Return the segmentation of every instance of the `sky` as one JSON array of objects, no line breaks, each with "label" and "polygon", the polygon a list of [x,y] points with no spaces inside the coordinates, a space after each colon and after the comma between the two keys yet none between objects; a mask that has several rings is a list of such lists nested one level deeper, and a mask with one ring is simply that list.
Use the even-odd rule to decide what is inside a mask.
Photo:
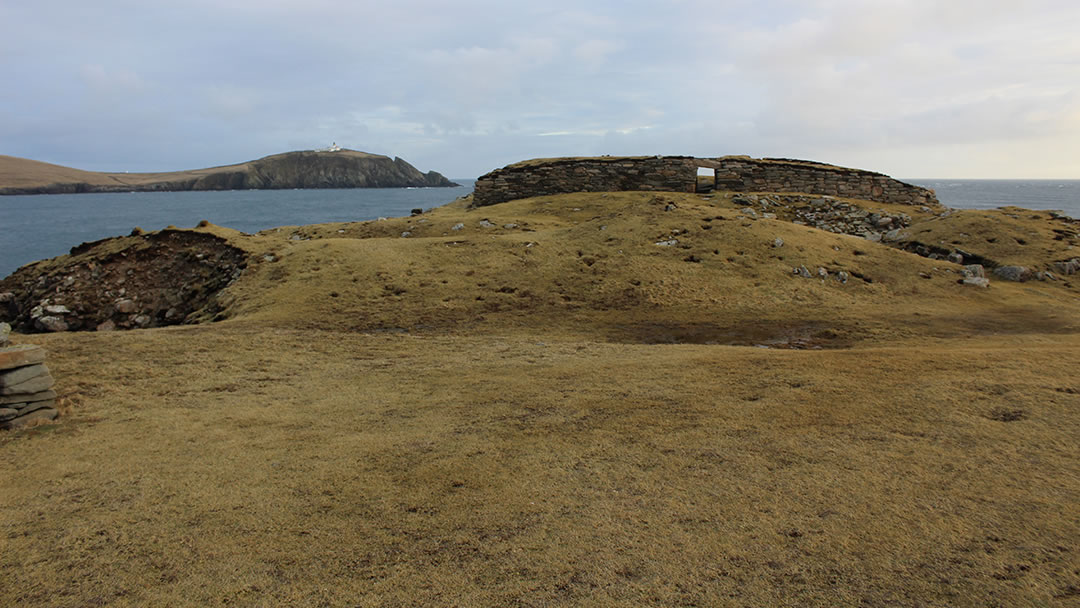
[{"label": "sky", "polygon": [[166,171],[230,164],[290,150],[320,148],[331,144],[405,159],[421,170],[468,178],[529,157],[679,154],[710,157],[733,154],[809,159],[912,178],[1080,178],[1080,3],[1075,0],[825,0],[517,1],[169,0],[0,0],[0,153],[98,171]]}]

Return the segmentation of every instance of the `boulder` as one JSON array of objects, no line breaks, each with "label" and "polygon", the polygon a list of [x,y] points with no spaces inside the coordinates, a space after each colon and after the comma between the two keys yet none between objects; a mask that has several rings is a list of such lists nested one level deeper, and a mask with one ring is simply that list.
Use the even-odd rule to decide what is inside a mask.
[{"label": "boulder", "polygon": [[1028,268],[1021,266],[1001,266],[993,270],[993,274],[998,277],[1005,280],[1017,282],[1021,282],[1029,280],[1032,274]]},{"label": "boulder", "polygon": [[35,318],[34,320],[34,324],[36,328],[43,331],[56,332],[68,331],[69,327],[67,323],[63,318],[51,315],[46,315]]},{"label": "boulder", "polygon": [[45,360],[46,352],[42,347],[35,345],[19,345],[0,348],[0,370],[6,370],[29,365],[40,363]]},{"label": "boulder", "polygon": [[35,364],[1,372],[0,373],[0,388],[7,387],[20,384],[41,375],[49,374],[48,368],[43,364]]}]

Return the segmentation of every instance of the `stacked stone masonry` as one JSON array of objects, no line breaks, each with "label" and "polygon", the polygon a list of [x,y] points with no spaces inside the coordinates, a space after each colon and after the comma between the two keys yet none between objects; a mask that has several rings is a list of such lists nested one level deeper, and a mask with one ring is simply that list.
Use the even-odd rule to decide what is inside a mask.
[{"label": "stacked stone masonry", "polygon": [[5,323],[0,323],[0,429],[8,429],[21,427],[35,420],[51,420],[56,418],[58,413],[55,407],[56,394],[52,389],[55,382],[44,362],[46,353],[40,346],[29,345],[11,346],[8,337],[11,327]]},{"label": "stacked stone masonry", "polygon": [[744,156],[701,158],[682,156],[654,156],[650,157],[611,157],[540,159],[513,164],[481,176],[475,184],[474,206],[483,206],[529,197],[573,192],[654,191],[695,192],[698,188],[698,168],[711,169],[714,173],[713,187],[718,190],[742,192],[785,192],[846,197],[885,203],[916,205],[938,205],[933,191],[899,181],[882,174],[806,161],[783,159],[755,159]]}]

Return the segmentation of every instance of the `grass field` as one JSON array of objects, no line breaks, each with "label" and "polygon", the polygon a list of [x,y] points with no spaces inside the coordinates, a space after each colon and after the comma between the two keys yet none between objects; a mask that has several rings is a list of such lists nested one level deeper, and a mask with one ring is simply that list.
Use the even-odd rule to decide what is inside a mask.
[{"label": "grass field", "polygon": [[[626,193],[546,197],[470,211],[460,202],[411,219],[287,228],[250,237],[211,227],[259,259],[221,297],[230,318],[220,323],[139,331],[15,336],[47,347],[64,408],[58,422],[0,435],[0,605],[509,606],[1070,606],[1080,604],[1080,380],[1080,302],[1075,288],[1059,282],[993,283],[989,289],[958,285],[956,265],[778,220],[747,220],[723,197]],[[790,271],[800,265],[855,270],[872,281],[802,279]],[[1047,218],[1003,218],[989,213],[994,230],[1047,231]],[[655,245],[674,236],[680,246]]]}]

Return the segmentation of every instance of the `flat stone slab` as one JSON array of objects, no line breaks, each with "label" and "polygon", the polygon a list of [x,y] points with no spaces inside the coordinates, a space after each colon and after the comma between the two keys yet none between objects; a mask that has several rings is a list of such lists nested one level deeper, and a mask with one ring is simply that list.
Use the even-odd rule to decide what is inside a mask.
[{"label": "flat stone slab", "polygon": [[58,416],[58,410],[50,408],[38,409],[28,413],[0,423],[0,429],[13,429],[22,427],[33,421],[42,420],[55,420]]},{"label": "flat stone slab", "polygon": [[32,394],[48,390],[56,383],[51,374],[43,374],[18,384],[6,387],[0,387],[0,395],[11,395]]},{"label": "flat stone slab", "polygon": [[55,400],[47,400],[15,405],[12,406],[17,412],[19,416],[24,415],[39,409],[48,408],[55,408]]},{"label": "flat stone slab", "polygon": [[29,402],[44,401],[57,398],[56,392],[52,390],[47,390],[31,394],[5,395],[0,395],[0,407],[17,407],[13,404],[23,404]]},{"label": "flat stone slab", "polygon": [[7,370],[30,365],[41,363],[45,360],[46,352],[41,346],[35,345],[19,345],[0,348],[0,370]]},{"label": "flat stone slab", "polygon": [[43,364],[35,364],[0,372],[0,388],[20,384],[41,375],[49,373],[49,369]]},{"label": "flat stone slab", "polygon": [[18,416],[19,412],[17,409],[9,408],[4,408],[0,407],[0,422],[8,420]]}]

